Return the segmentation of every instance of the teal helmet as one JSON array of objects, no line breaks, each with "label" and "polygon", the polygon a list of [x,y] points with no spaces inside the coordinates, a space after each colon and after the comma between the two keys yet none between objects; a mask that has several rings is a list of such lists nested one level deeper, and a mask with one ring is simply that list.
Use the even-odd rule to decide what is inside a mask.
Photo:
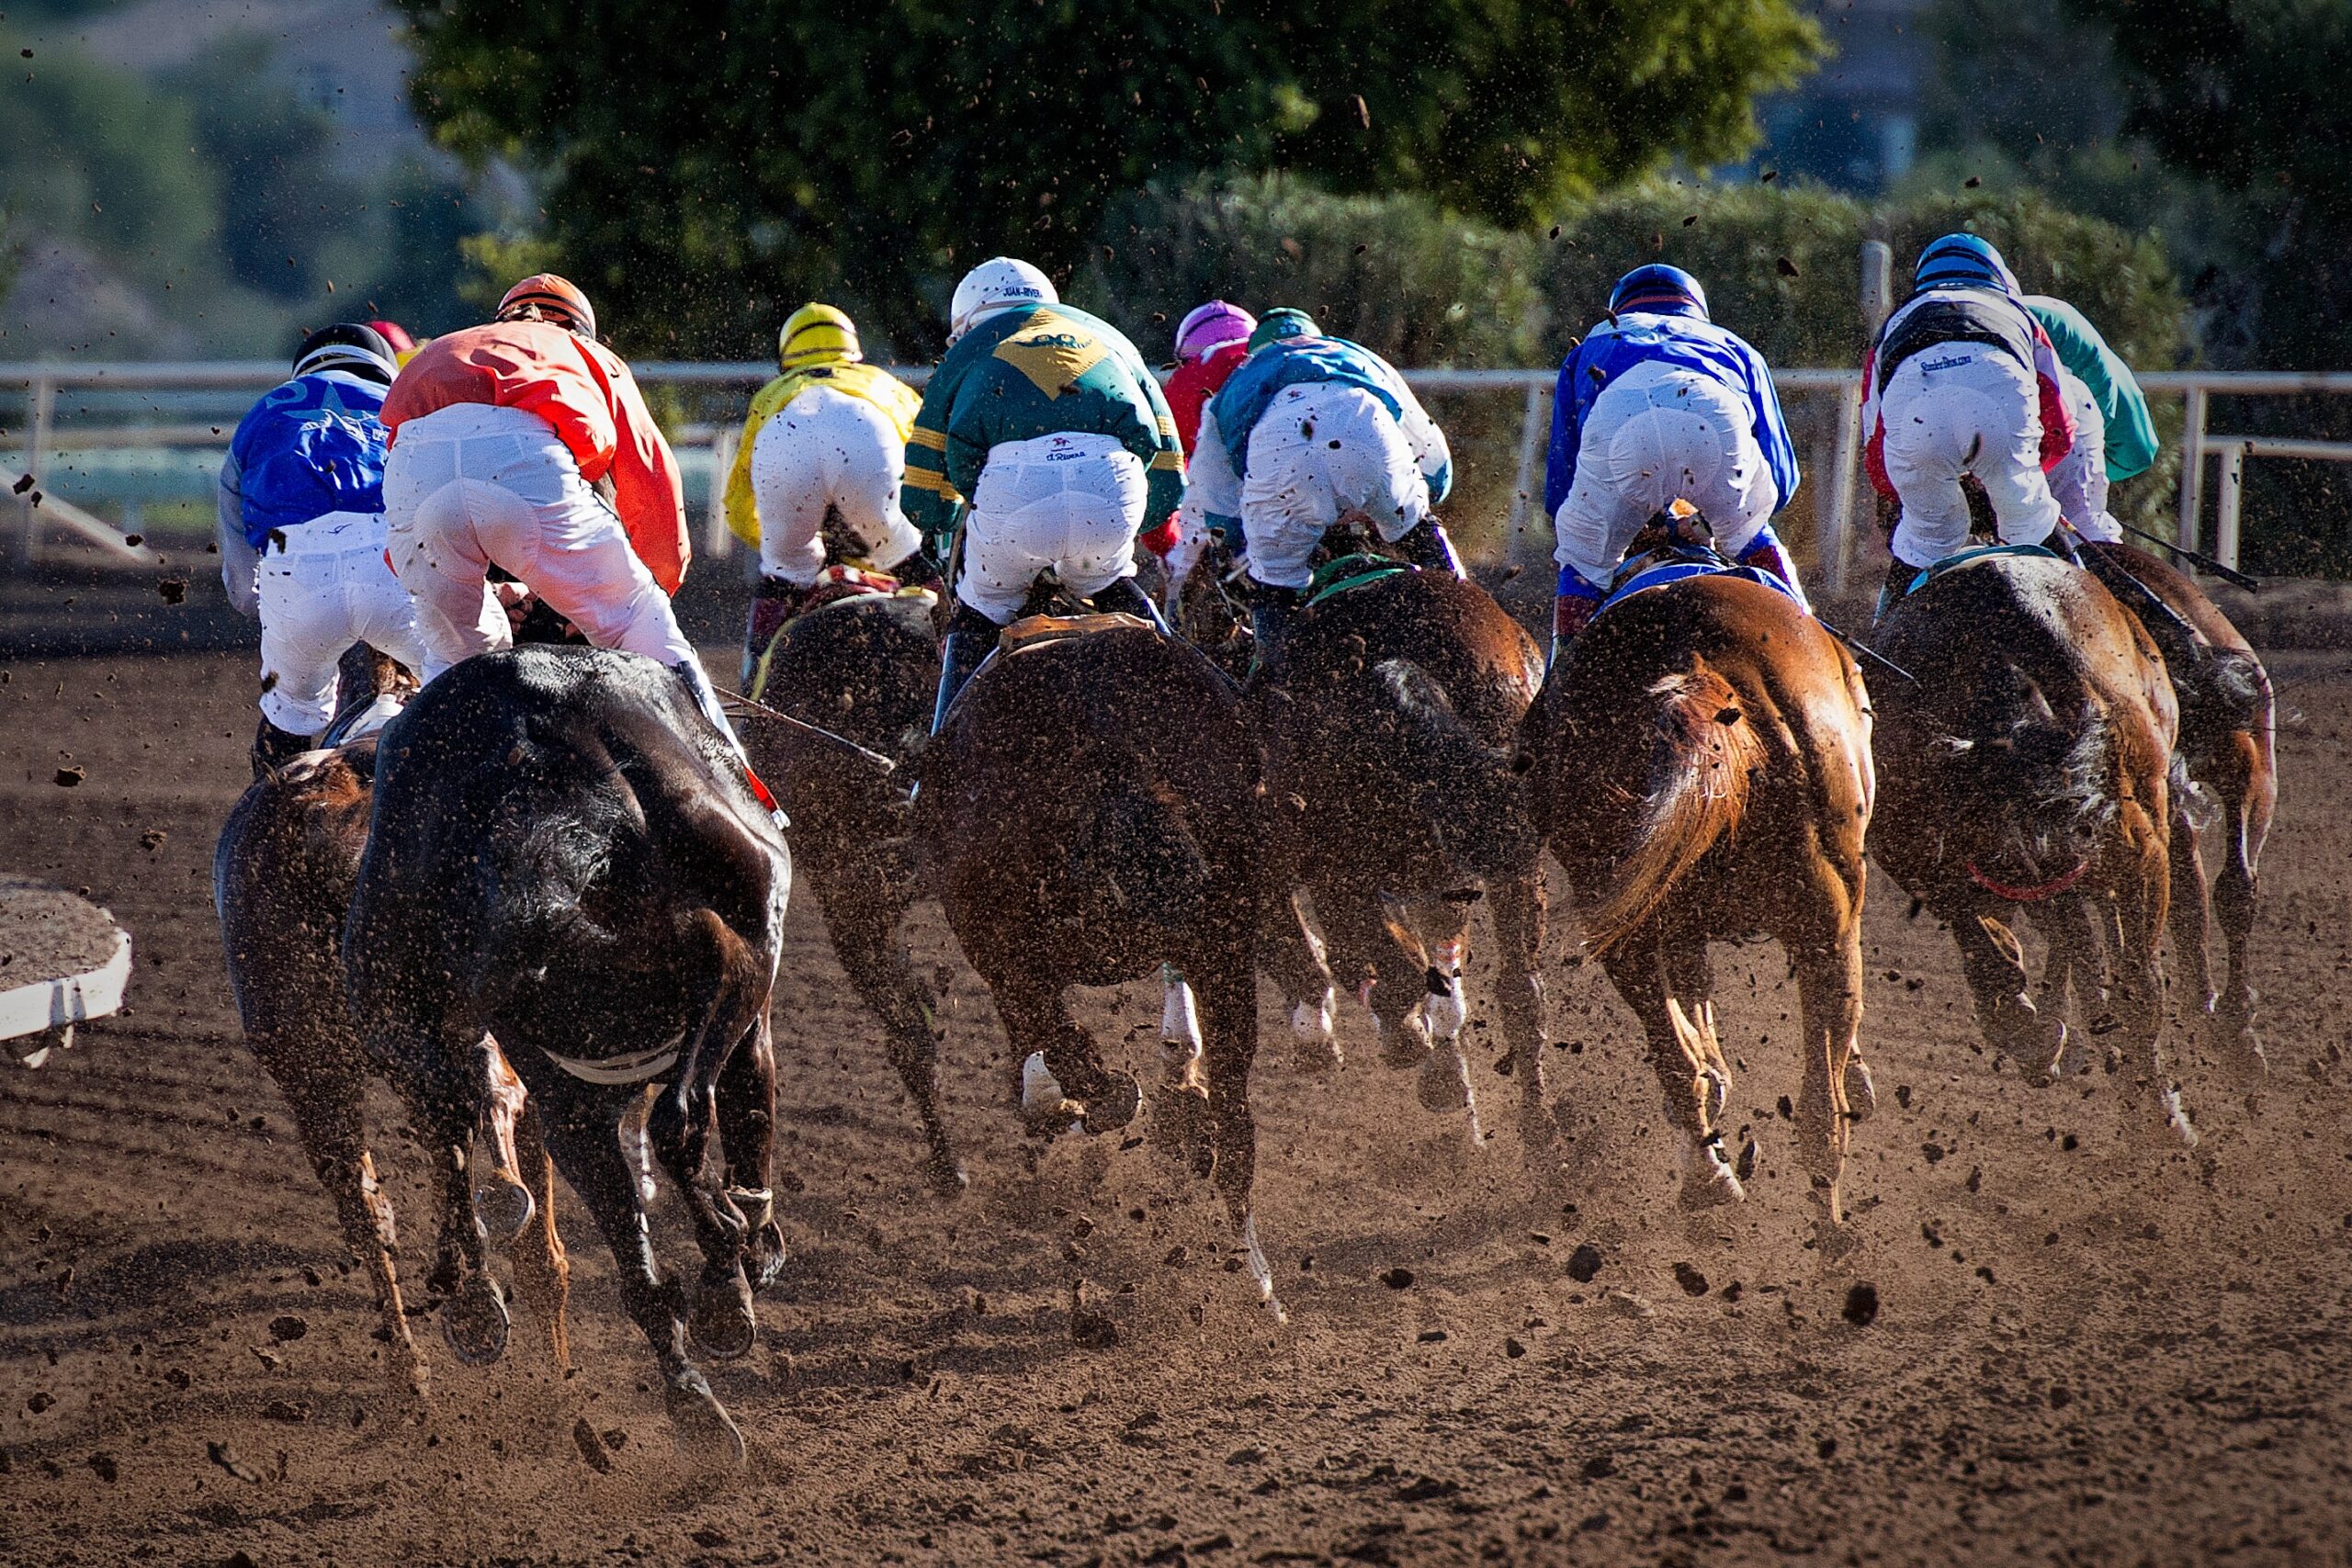
[{"label": "teal helmet", "polygon": [[1294,308],[1283,307],[1269,310],[1258,322],[1247,340],[1249,349],[1252,352],[1277,339],[1295,337],[1319,337],[1325,335],[1317,322],[1307,313]]}]

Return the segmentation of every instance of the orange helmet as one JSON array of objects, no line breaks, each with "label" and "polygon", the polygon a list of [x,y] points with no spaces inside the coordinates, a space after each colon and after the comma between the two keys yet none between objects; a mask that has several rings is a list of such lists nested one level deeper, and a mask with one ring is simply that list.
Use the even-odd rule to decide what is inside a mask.
[{"label": "orange helmet", "polygon": [[549,320],[592,340],[597,335],[594,310],[583,291],[568,280],[552,273],[540,273],[524,278],[510,288],[501,300],[496,314],[498,320],[509,320],[524,306],[537,307],[541,319]]}]

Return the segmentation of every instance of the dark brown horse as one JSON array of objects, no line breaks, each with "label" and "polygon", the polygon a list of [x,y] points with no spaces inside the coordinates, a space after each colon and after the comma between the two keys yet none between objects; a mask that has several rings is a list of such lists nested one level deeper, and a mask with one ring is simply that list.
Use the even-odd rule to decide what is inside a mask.
[{"label": "dark brown horse", "polygon": [[[2247,974],[2259,860],[2277,803],[2273,696],[2266,671],[2248,642],[2188,576],[2154,558],[2118,543],[2085,545],[2083,558],[2143,625],[2162,655],[2180,707],[2177,751],[2191,784],[2212,796],[2220,807],[2222,863],[2209,895],[2188,791],[2176,792],[2170,837],[2172,953],[2187,968],[2187,990],[2204,1016],[2208,1041],[2225,1065],[2244,1077],[2259,1077],[2267,1067],[2253,1022],[2255,997]],[[2217,917],[2227,953],[2227,979],[2217,992],[2207,958],[2208,931]]]},{"label": "dark brown horse", "polygon": [[[594,649],[526,647],[469,659],[425,687],[380,738],[373,815],[345,931],[342,956],[362,1044],[401,1089],[436,1165],[441,1229],[432,1285],[449,1298],[443,1326],[461,1359],[481,1364],[503,1353],[506,1313],[483,1267],[483,1233],[463,1188],[464,1149],[489,1090],[481,1045],[494,1036],[538,1108],[548,1153],[596,1221],[616,1258],[621,1302],[652,1345],[673,1420],[741,1459],[742,1440],[687,1349],[726,1359],[747,1353],[757,1331],[751,1292],[782,1260],[769,1184],[775,1089],[767,1017],[789,884],[789,854],[755,780],[700,713],[684,676],[645,659]],[[662,1275],[617,1125],[649,1082],[662,1085],[647,1125],[654,1154],[686,1201],[705,1261],[695,1291]]]},{"label": "dark brown horse", "polygon": [[[821,908],[838,958],[858,995],[884,1025],[889,1057],[913,1104],[929,1146],[925,1171],[934,1190],[950,1194],[964,1188],[966,1178],[947,1135],[939,1100],[937,1004],[931,988],[916,972],[898,931],[912,902],[926,893],[907,833],[903,784],[845,748],[824,745],[753,710],[736,721],[753,763],[792,816],[797,873]],[[925,739],[939,672],[939,644],[927,598],[866,595],[835,601],[788,622],[775,638],[748,694],[769,708],[827,729],[884,757],[902,762]]]},{"label": "dark brown horse", "polygon": [[[2177,710],[2173,687],[2149,635],[2091,573],[2049,555],[1992,553],[1952,564],[1892,607],[1872,635],[1874,649],[1915,678],[1881,686],[1878,754],[1883,786],[1871,851],[1886,872],[1955,932],[1984,1034],[2038,1083],[2073,1066],[2063,995],[2071,985],[2086,1010],[2102,998],[2111,1005],[2124,1054],[2135,1060],[2168,1127],[2188,1143],[2196,1137],[2158,1053],[2162,1004],[2159,949],[2168,906]],[[2045,1008],[2034,1000],[2013,923],[2029,914],[2052,942]],[[2094,998],[2095,976],[2112,980]]]},{"label": "dark brown horse", "polygon": [[1171,1061],[1170,1080],[1154,1092],[1153,1117],[1171,1122],[1201,1175],[1213,1170],[1262,1302],[1280,1312],[1253,1219],[1255,1137],[1248,1085],[1257,1043],[1255,953],[1266,899],[1264,801],[1257,747],[1234,689],[1197,650],[1131,620],[1114,626],[998,654],[973,676],[922,758],[913,829],[967,959],[988,984],[1023,1074],[1023,1105],[1034,1127],[1079,1124],[1096,1133],[1125,1126],[1141,1102],[1136,1079],[1108,1067],[1064,1001],[1069,987],[1123,984],[1173,965],[1196,997],[1204,1072]]},{"label": "dark brown horse", "polygon": [[[1442,571],[1408,570],[1337,593],[1301,613],[1248,694],[1266,750],[1269,792],[1295,808],[1277,816],[1275,888],[1305,892],[1321,934],[1303,940],[1298,913],[1286,897],[1277,901],[1261,957],[1292,1004],[1294,1026],[1307,1059],[1329,1059],[1329,999],[1333,977],[1361,998],[1374,1016],[1387,1066],[1419,1069],[1419,1098],[1433,1111],[1471,1111],[1474,1138],[1481,1136],[1460,1037],[1466,1013],[1462,975],[1473,907],[1483,896],[1506,951],[1540,943],[1544,914],[1539,850],[1510,762],[1520,724],[1544,677],[1539,648],[1484,589]],[[1506,982],[1500,1003],[1532,1145],[1550,1144],[1542,1085],[1543,995],[1532,970]]]},{"label": "dark brown horse", "polygon": [[[1852,1123],[1873,1107],[1859,1049],[1865,835],[1873,811],[1870,705],[1858,669],[1836,640],[1784,594],[1751,581],[1721,575],[1690,578],[1631,596],[1606,610],[1556,662],[1523,728],[1527,791],[1537,830],[1566,874],[1583,914],[1583,952],[1602,961],[1619,994],[1641,1021],[1671,1118],[1686,1143],[1682,1203],[1694,1209],[1745,1197],[1718,1122],[1731,1077],[1715,1025],[1709,942],[1769,934],[1783,944],[1800,989],[1803,1078],[1795,1124],[1821,1230],[1829,1235],[1844,1223],[1839,1184]],[[1511,957],[1532,972],[1537,954],[1524,946]]]},{"label": "dark brown horse", "polygon": [[[339,953],[344,924],[368,831],[378,742],[371,735],[305,755],[256,779],[232,808],[217,844],[212,880],[231,985],[249,1045],[286,1100],[312,1168],[334,1201],[345,1243],[373,1283],[397,1373],[422,1393],[427,1367],[409,1331],[394,1261],[393,1208],[379,1189],[364,1122],[363,1102],[370,1065],[351,1024]],[[560,1369],[569,1362],[564,1313],[570,1267],[556,1226],[552,1165],[545,1153],[538,1121],[502,1059],[493,1071],[509,1091],[492,1100],[486,1120],[495,1168],[483,1195],[486,1209],[537,1214],[532,1243],[512,1251],[516,1282],[545,1326],[553,1362]],[[396,702],[415,687],[395,663],[362,645],[344,660],[345,706],[325,738],[332,743],[358,709],[380,696]],[[538,1197],[514,1201],[526,1172]]]}]

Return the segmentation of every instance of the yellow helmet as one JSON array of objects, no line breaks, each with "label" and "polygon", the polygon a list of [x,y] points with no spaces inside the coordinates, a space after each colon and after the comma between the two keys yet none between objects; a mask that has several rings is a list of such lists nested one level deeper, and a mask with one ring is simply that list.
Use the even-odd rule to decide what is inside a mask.
[{"label": "yellow helmet", "polygon": [[788,370],[831,361],[860,361],[863,357],[856,329],[849,315],[830,305],[812,302],[797,310],[781,328],[778,344],[780,367]]}]

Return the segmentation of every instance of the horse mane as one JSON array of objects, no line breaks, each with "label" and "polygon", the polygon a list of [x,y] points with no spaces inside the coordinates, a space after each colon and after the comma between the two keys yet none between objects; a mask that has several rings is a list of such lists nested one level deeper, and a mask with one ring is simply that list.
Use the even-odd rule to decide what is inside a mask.
[{"label": "horse mane", "polygon": [[1597,958],[1624,940],[1652,916],[1671,890],[1712,848],[1736,832],[1745,814],[1753,778],[1766,764],[1764,743],[1735,689],[1721,674],[1702,665],[1693,671],[1665,676],[1647,688],[1648,712],[1625,715],[1629,727],[1647,719],[1652,728],[1648,795],[1628,837],[1611,886],[1585,919],[1585,952]]}]

